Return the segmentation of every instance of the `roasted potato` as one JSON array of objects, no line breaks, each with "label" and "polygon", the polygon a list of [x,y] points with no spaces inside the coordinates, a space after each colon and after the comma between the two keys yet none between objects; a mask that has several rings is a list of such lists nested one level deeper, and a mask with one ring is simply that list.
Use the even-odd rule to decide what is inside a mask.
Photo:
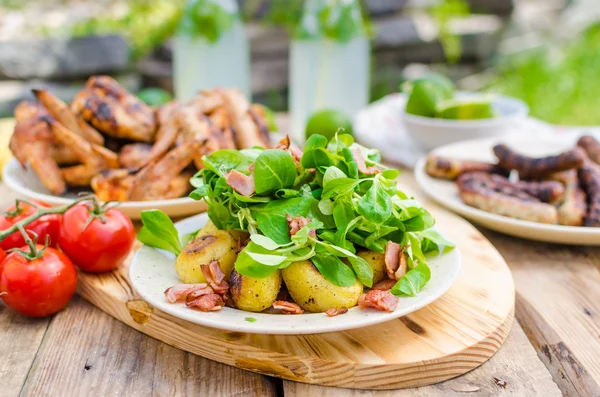
[{"label": "roasted potato", "polygon": [[373,270],[373,284],[374,284],[384,279],[386,275],[385,257],[385,253],[378,253],[373,251],[367,250],[363,250],[356,253],[356,255],[360,257],[366,261]]},{"label": "roasted potato", "polygon": [[177,258],[176,263],[176,270],[183,283],[198,283],[207,282],[200,268],[201,265],[207,265],[213,260],[218,260],[221,269],[225,275],[225,279],[228,280],[237,258],[238,238],[244,239],[243,232],[218,230],[210,220],[198,233],[196,237],[187,245]]},{"label": "roasted potato", "polygon": [[237,308],[241,310],[256,312],[262,311],[270,307],[276,299],[282,283],[281,271],[278,270],[265,278],[252,278],[240,274],[234,269],[231,273],[231,277],[229,281],[230,285],[230,292]]},{"label": "roasted potato", "polygon": [[349,308],[356,305],[359,298],[363,291],[363,286],[358,279],[354,285],[347,287],[339,287],[326,280],[314,266],[310,260],[293,263],[282,271],[282,276],[285,283],[291,296],[294,300],[302,309],[312,312],[324,312],[332,308]]}]

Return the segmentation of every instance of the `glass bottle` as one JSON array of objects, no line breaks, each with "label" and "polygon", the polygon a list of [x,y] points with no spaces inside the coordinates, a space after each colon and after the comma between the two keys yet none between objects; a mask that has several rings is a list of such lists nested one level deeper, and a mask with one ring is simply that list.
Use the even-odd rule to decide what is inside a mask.
[{"label": "glass bottle", "polygon": [[240,16],[238,6],[235,0],[189,0],[180,20],[176,35],[173,41],[173,77],[175,96],[182,101],[187,101],[197,94],[199,90],[219,87],[238,88],[250,99],[250,56],[248,42],[244,32],[243,23]]},{"label": "glass bottle", "polygon": [[368,104],[370,72],[370,46],[358,0],[306,0],[303,15],[294,35],[290,49],[289,106],[290,104],[292,138],[299,143],[306,141],[304,131],[307,120],[316,110],[333,109],[341,111],[351,117],[360,109]]}]

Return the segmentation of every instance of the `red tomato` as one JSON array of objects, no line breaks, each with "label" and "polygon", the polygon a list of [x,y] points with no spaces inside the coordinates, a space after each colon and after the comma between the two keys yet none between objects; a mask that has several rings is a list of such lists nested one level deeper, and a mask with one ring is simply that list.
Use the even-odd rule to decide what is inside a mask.
[{"label": "red tomato", "polygon": [[[75,292],[77,284],[77,273],[74,265],[66,255],[55,249],[47,247],[41,258],[30,260],[26,258],[19,252],[11,252],[2,262],[0,269],[0,289],[1,297],[8,306],[25,315],[35,317],[43,317],[56,313],[67,305]],[[29,247],[21,247],[24,251],[29,252]],[[37,244],[37,249],[42,250],[43,246]]]},{"label": "red tomato", "polygon": [[85,226],[94,211],[92,205],[80,204],[68,210],[63,216],[60,232],[59,241],[60,247],[72,260],[82,270],[95,273],[106,272],[114,269],[121,265],[130,252],[135,239],[135,233],[133,225],[130,219],[120,211],[116,209],[111,209],[104,213],[105,223],[96,215],[86,228]]},{"label": "red tomato", "polygon": [[[42,217],[26,226],[24,230],[29,230],[38,234],[38,241],[42,244],[44,243],[47,235],[50,236],[50,245],[55,247],[58,241],[61,216],[57,214],[50,214]],[[20,210],[15,212],[15,205],[8,208],[4,214],[0,215],[0,230],[5,230],[12,226],[16,223],[29,216],[36,211],[35,207],[25,203],[19,203]],[[0,242],[0,248],[7,250],[13,248],[19,248],[26,245],[24,238],[20,232],[16,231]],[[50,207],[48,204],[35,201],[35,203],[43,207]]]}]

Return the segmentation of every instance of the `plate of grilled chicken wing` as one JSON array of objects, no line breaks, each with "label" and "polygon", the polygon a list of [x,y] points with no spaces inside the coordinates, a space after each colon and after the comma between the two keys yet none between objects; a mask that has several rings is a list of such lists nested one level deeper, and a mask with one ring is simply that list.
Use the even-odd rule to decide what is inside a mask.
[{"label": "plate of grilled chicken wing", "polygon": [[240,91],[233,89],[216,89],[201,92],[186,104],[173,101],[156,108],[147,105],[109,76],[92,76],[70,104],[64,102],[46,90],[33,90],[37,101],[22,101],[15,110],[16,125],[9,145],[14,157],[4,168],[3,180],[19,195],[57,205],[68,203],[81,192],[94,192],[101,201],[120,201],[122,210],[131,217],[137,218],[143,209],[159,208],[172,216],[190,215],[206,209],[204,203],[186,198],[190,190],[189,178],[203,166],[201,157],[220,149],[240,149],[268,145],[270,134],[263,107],[249,102]]},{"label": "plate of grilled chicken wing", "polygon": [[556,243],[583,245],[600,245],[600,144],[599,137],[569,134],[544,138],[522,136],[466,141],[440,147],[418,162],[415,168],[415,176],[420,187],[427,195],[440,204],[477,223],[496,231],[527,239]]}]

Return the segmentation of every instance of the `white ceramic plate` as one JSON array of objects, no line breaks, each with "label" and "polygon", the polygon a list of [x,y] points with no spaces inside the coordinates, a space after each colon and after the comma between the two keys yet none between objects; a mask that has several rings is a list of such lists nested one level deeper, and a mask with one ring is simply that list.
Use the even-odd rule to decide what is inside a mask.
[{"label": "white ceramic plate", "polygon": [[[363,327],[395,319],[415,311],[433,302],[445,293],[456,281],[460,272],[460,255],[458,249],[430,260],[431,280],[427,285],[416,297],[400,298],[396,311],[389,313],[369,309],[351,308],[347,314],[329,318],[325,313],[316,313],[297,315],[288,315],[248,312],[226,307],[220,311],[207,313],[188,308],[182,303],[171,304],[166,301],[164,292],[168,287],[181,283],[175,269],[175,260],[173,255],[143,245],[134,257],[129,269],[130,280],[137,293],[150,304],[162,311],[181,319],[202,325],[229,331],[268,334],[307,334],[331,332]],[[200,229],[208,219],[207,214],[200,214],[177,223],[176,226],[181,235]],[[255,322],[249,322],[247,318],[255,318]]]},{"label": "white ceramic plate", "polygon": [[[3,180],[7,185],[11,189],[18,195],[25,198],[40,200],[54,206],[69,204],[75,196],[58,196],[54,195],[45,188],[35,173],[28,169],[23,169],[16,159],[12,158],[5,166],[3,170]],[[124,202],[120,204],[119,209],[132,219],[140,219],[140,211],[151,209],[159,209],[163,211],[168,215],[172,217],[180,217],[192,215],[205,211],[207,205],[202,201],[196,201],[186,197],[176,199],[149,201],[142,201]]]},{"label": "white ceramic plate", "polygon": [[[433,200],[472,221],[493,230],[518,237],[546,242],[579,245],[595,245],[600,246],[600,227],[580,227],[544,224],[515,219],[483,211],[469,206],[463,203],[459,196],[455,182],[432,178],[425,173],[425,158],[421,158],[417,164],[414,171],[417,182],[423,191]],[[495,157],[492,150],[493,146],[499,143],[504,143],[513,148],[517,149],[524,154],[537,157],[555,154],[573,148],[580,135],[574,134],[549,136],[542,138],[516,136],[466,141],[452,144],[438,148],[431,153],[453,158],[495,162]]]}]

